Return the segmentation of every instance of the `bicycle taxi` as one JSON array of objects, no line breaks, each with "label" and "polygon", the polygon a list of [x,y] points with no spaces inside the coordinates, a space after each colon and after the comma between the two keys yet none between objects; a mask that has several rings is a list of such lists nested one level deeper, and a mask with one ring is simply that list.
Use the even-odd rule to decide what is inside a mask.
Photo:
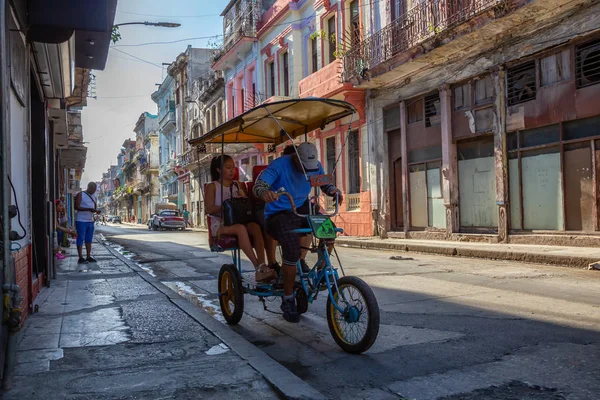
[{"label": "bicycle taxi", "polygon": [[[309,251],[317,256],[317,261],[308,273],[304,273],[298,261],[295,292],[298,313],[306,313],[309,304],[314,302],[323,292],[327,297],[326,313],[329,329],[336,343],[345,351],[351,353],[363,353],[373,345],[379,332],[380,314],[377,301],[371,288],[361,278],[345,275],[340,259],[334,245],[336,236],[344,231],[335,226],[331,218],[338,214],[338,203],[336,198],[334,212],[330,214],[314,214],[311,206],[309,215],[298,214],[292,197],[282,189],[277,191],[277,196],[287,196],[296,215],[307,219],[309,228],[292,230],[300,234],[312,234],[313,239]],[[199,152],[206,151],[206,144],[220,144],[220,154],[224,154],[226,144],[266,144],[277,145],[303,137],[308,142],[308,133],[344,118],[352,118],[356,112],[355,108],[347,102],[329,99],[309,98],[279,101],[260,105],[236,117],[198,138],[190,140],[190,144],[197,147]],[[237,324],[243,316],[245,294],[256,296],[267,311],[265,299],[283,296],[282,275],[274,283],[258,283],[254,278],[254,270],[242,269],[241,254],[236,237],[222,235],[214,239],[209,231],[210,249],[214,252],[232,251],[232,263],[221,266],[218,278],[219,301],[224,319],[230,324]],[[334,182],[331,175],[310,176],[313,194],[311,201],[319,201],[319,186]],[[247,192],[252,196],[251,186]],[[253,173],[261,170],[255,167]]]}]

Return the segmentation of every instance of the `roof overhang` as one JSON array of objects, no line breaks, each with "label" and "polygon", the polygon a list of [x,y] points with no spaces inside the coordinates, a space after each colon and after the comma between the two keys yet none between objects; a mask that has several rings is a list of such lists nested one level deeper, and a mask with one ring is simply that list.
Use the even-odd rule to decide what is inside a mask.
[{"label": "roof overhang", "polygon": [[72,40],[74,66],[89,69],[103,70],[106,64],[116,10],[117,0],[29,0],[29,28],[27,32],[28,39],[34,42],[58,45]]}]

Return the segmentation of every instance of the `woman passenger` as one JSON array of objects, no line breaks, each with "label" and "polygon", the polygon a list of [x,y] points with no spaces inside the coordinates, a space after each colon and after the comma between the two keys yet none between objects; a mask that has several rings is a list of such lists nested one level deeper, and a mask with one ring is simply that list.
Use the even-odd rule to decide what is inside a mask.
[{"label": "woman passenger", "polygon": [[220,235],[228,235],[237,237],[239,247],[252,263],[256,271],[256,280],[261,282],[270,281],[277,278],[276,272],[265,264],[265,251],[261,227],[252,221],[246,225],[239,224],[224,226],[221,216],[221,206],[223,202],[231,198],[247,197],[239,182],[233,180],[235,172],[235,165],[232,158],[226,154],[212,158],[210,170],[212,182],[207,185],[205,194],[206,208],[212,235],[216,237]]}]

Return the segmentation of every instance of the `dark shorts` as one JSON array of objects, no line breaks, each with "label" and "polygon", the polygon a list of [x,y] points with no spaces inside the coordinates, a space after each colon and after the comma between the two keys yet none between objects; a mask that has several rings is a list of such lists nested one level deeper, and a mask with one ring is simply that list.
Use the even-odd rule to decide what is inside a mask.
[{"label": "dark shorts", "polygon": [[300,217],[289,211],[283,211],[270,216],[267,220],[267,233],[272,237],[279,242],[282,252],[283,263],[289,265],[295,265],[300,258],[301,252],[300,238],[302,235],[291,230],[309,227],[305,217]]},{"label": "dark shorts", "polygon": [[[266,222],[266,230],[269,235],[279,242],[282,252],[283,264],[295,265],[301,257],[301,250],[300,237],[306,234],[292,232],[292,230],[303,228],[310,228],[306,217],[300,217],[290,211],[284,211],[271,215]],[[309,214],[308,201],[296,210],[300,214]]]}]

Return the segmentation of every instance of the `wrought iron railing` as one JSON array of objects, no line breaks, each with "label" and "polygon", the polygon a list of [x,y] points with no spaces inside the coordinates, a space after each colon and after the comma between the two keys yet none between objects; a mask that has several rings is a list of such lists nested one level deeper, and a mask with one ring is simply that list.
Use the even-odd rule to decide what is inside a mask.
[{"label": "wrought iron railing", "polygon": [[177,162],[180,167],[185,167],[197,161],[196,151],[195,149],[191,149],[178,156]]},{"label": "wrought iron railing", "polygon": [[356,46],[352,46],[343,56],[344,62],[344,70],[342,76],[343,81],[348,81],[353,78],[359,77],[364,78],[368,71],[380,64],[426,40],[470,19],[476,15],[507,0],[424,0],[378,32],[363,40]]},{"label": "wrought iron railing", "polygon": [[237,44],[242,38],[246,37],[255,38],[257,34],[257,25],[259,18],[259,6],[256,1],[243,0],[239,0],[238,4],[234,5],[224,16],[224,34],[223,45],[217,49],[213,58],[215,62]]}]

